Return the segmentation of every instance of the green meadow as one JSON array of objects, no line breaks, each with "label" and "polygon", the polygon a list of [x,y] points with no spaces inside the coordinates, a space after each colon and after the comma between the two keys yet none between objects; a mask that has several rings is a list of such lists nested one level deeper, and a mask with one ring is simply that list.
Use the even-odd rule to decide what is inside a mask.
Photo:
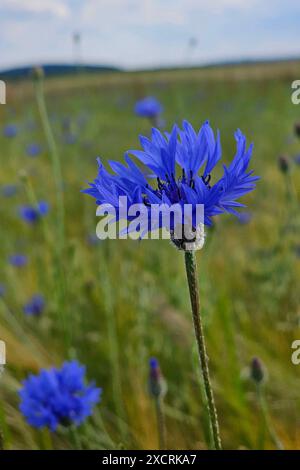
[{"label": "green meadow", "polygon": [[[255,191],[243,198],[250,219],[243,223],[233,216],[218,217],[212,228],[207,228],[205,246],[197,255],[199,273],[201,308],[205,326],[211,373],[224,449],[274,449],[274,433],[286,449],[300,448],[300,367],[291,363],[292,342],[300,337],[299,279],[300,275],[300,166],[292,158],[300,154],[300,139],[294,135],[294,123],[300,119],[300,107],[291,103],[291,83],[300,77],[300,61],[185,70],[89,75],[45,79],[45,92],[48,112],[62,168],[65,231],[63,236],[57,222],[58,204],[51,157],[39,115],[32,80],[7,83],[7,105],[0,106],[0,191],[1,242],[0,247],[0,282],[6,289],[0,300],[0,339],[6,342],[7,364],[0,380],[0,424],[6,449],[158,449],[158,438],[154,404],[148,392],[149,357],[158,358],[168,389],[164,402],[168,449],[207,449],[210,445],[209,429],[199,374],[183,255],[166,240],[96,240],[96,206],[94,200],[80,192],[97,174],[96,157],[100,155],[104,164],[109,160],[122,160],[125,150],[140,148],[138,136],[150,134],[150,122],[133,114],[135,100],[149,95],[154,96],[164,105],[165,130],[187,118],[197,129],[207,118],[215,130],[220,129],[224,163],[228,164],[235,155],[234,131],[239,127],[255,146],[251,166],[261,178]],[[28,374],[73,358],[86,365],[88,378],[102,388],[102,398],[91,417],[73,433],[62,429],[55,433],[30,427],[20,413],[18,391]],[[50,213],[34,226],[27,225],[19,216],[19,206],[46,200],[50,205]],[[263,409],[254,383],[249,377],[249,365],[253,357],[260,357],[266,369]],[[45,297],[45,308],[41,316],[25,316],[23,306],[37,292]],[[8,256],[23,252],[28,258],[28,264],[20,268],[9,265]],[[12,123],[18,127],[18,134],[11,139],[2,135],[2,127]],[[43,152],[37,157],[27,156],[26,147],[32,143],[40,144]],[[277,161],[280,155],[289,155],[289,172],[281,172]],[[7,184],[16,185],[16,194],[6,198],[1,191]]]}]

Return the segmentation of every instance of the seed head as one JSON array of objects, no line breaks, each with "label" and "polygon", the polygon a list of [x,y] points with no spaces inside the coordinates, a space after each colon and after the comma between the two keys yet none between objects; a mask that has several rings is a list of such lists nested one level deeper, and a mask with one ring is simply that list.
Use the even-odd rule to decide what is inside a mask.
[{"label": "seed head", "polygon": [[300,137],[300,121],[296,122],[295,122],[294,126],[294,130],[295,134],[299,139]]},{"label": "seed head", "polygon": [[[180,250],[187,251],[196,251],[202,249],[204,245],[205,239],[205,233],[204,224],[200,223],[196,230],[192,229],[187,226],[183,227],[177,230],[177,226],[174,231],[171,231],[171,240],[174,245]],[[189,235],[186,239],[185,235]]]},{"label": "seed head", "polygon": [[158,398],[163,397],[166,393],[166,384],[161,372],[158,361],[156,358],[151,358],[149,362],[149,392],[152,397],[157,399]]},{"label": "seed head", "polygon": [[31,72],[32,77],[34,81],[39,81],[43,79],[45,75],[44,70],[42,67],[38,66],[35,67],[34,66]]},{"label": "seed head", "polygon": [[280,155],[278,159],[278,165],[279,169],[282,173],[286,173],[289,171],[290,167],[290,161],[289,157],[285,155]]},{"label": "seed head", "polygon": [[260,359],[256,357],[254,357],[251,362],[250,371],[250,376],[253,381],[258,384],[262,383],[265,379],[266,375],[265,373],[265,369]]}]

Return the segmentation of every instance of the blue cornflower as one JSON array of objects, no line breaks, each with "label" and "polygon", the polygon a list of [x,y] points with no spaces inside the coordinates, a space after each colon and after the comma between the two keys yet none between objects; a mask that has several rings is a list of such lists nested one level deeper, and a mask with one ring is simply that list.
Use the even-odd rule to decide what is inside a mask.
[{"label": "blue cornflower", "polygon": [[9,184],[2,187],[2,195],[5,197],[11,197],[15,195],[17,191],[17,186],[13,184]]},{"label": "blue cornflower", "polygon": [[40,294],[34,294],[28,302],[24,305],[23,309],[25,314],[31,316],[37,316],[41,315],[45,307],[45,302],[44,297]]},{"label": "blue cornflower", "polygon": [[31,144],[29,144],[26,148],[26,154],[31,157],[35,157],[39,156],[42,150],[42,148],[39,144],[33,143]]},{"label": "blue cornflower", "polygon": [[18,267],[22,267],[26,265],[28,261],[27,256],[22,254],[14,254],[10,256],[9,257],[9,263],[13,266]]},{"label": "blue cornflower", "polygon": [[163,111],[163,107],[162,106],[156,98],[152,97],[147,97],[145,98],[140,100],[136,102],[135,107],[135,112],[137,116],[149,118],[151,119],[157,117]]},{"label": "blue cornflower", "polygon": [[25,205],[20,207],[20,215],[23,220],[29,224],[33,224],[37,222],[41,217],[46,215],[49,211],[49,205],[48,203],[44,201],[39,201],[41,202],[38,202],[37,206],[33,206]]},{"label": "blue cornflower", "polygon": [[47,215],[49,211],[49,204],[45,201],[39,201],[37,205],[37,208],[40,215],[43,216]]},{"label": "blue cornflower", "polygon": [[4,296],[6,290],[4,284],[0,283],[0,298]]},{"label": "blue cornflower", "polygon": [[93,382],[86,385],[85,380],[86,368],[76,361],[66,362],[59,368],[53,367],[49,369],[42,369],[38,375],[31,375],[23,382],[23,386],[19,393],[21,400],[20,409],[29,424],[34,427],[39,428],[48,427],[52,432],[56,431],[59,425],[66,426],[74,424],[77,426],[86,420],[86,418],[92,414],[93,408],[100,400],[101,389],[97,388]]},{"label": "blue cornflower", "polygon": [[[196,220],[196,211],[197,205],[204,205],[204,225],[212,225],[212,217],[226,212],[238,216],[237,208],[245,206],[237,201],[241,197],[255,188],[255,183],[258,178],[248,168],[252,154],[253,144],[247,149],[245,137],[240,130],[236,131],[235,136],[237,147],[236,154],[230,165],[223,165],[223,176],[212,184],[212,174],[215,167],[221,158],[221,145],[219,132],[215,135],[207,120],[197,133],[188,121],[183,121],[183,130],[174,125],[171,133],[163,135],[159,130],[153,128],[151,138],[140,136],[140,142],[143,150],[132,150],[125,154],[126,166],[118,162],[110,161],[110,166],[115,174],[110,174],[98,160],[99,166],[98,175],[89,188],[83,191],[95,198],[97,204],[109,204],[114,207],[117,221],[121,219],[122,212],[118,205],[120,196],[126,196],[129,208],[131,204],[142,204],[146,207],[149,217],[148,224],[141,237],[150,229],[151,206],[164,203],[168,206],[178,204],[182,207],[187,204],[192,206],[193,229],[197,231]],[[131,154],[152,171],[147,180],[145,175],[129,156]],[[166,227],[160,218],[158,225],[152,229]]]},{"label": "blue cornflower", "polygon": [[12,138],[16,137],[16,136],[18,132],[18,127],[14,124],[9,124],[5,126],[3,130],[3,134],[5,137]]}]

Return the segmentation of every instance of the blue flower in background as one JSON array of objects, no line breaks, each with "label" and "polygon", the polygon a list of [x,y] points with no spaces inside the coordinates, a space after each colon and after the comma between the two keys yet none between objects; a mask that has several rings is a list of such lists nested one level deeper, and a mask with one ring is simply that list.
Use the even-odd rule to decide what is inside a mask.
[{"label": "blue flower in background", "polygon": [[143,99],[138,101],[135,105],[135,112],[137,116],[149,118],[151,119],[157,117],[163,111],[163,107],[162,106],[156,98],[152,97],[147,97]]},{"label": "blue flower in background", "polygon": [[18,267],[22,267],[26,265],[28,261],[27,256],[26,256],[22,254],[14,254],[10,256],[9,257],[9,263],[13,266]]},{"label": "blue flower in background", "polygon": [[77,118],[77,125],[79,129],[83,129],[86,125],[88,122],[89,118],[89,114],[87,112],[83,112],[79,114]]},{"label": "blue flower in background", "polygon": [[244,225],[249,224],[253,217],[252,213],[248,212],[243,212],[238,215],[238,219],[240,223],[240,224]]},{"label": "blue flower in background", "polygon": [[6,290],[4,285],[0,283],[0,297],[3,297],[5,293]]},{"label": "blue flower in background", "polygon": [[20,211],[19,212],[21,217],[25,222],[29,224],[33,224],[37,222],[41,217],[46,215],[49,211],[49,205],[48,203],[44,201],[39,201],[36,207],[34,206],[25,205],[20,207]]},{"label": "blue flower in background", "polygon": [[63,131],[68,132],[66,133],[70,132],[72,125],[72,120],[70,116],[65,116],[64,118],[63,116],[61,123]]},{"label": "blue flower in background", "polygon": [[100,243],[101,241],[97,236],[96,234],[92,233],[87,235],[87,240],[86,238],[88,245],[93,246],[94,246]]},{"label": "blue flower in background", "polygon": [[40,294],[36,294],[31,297],[31,299],[24,305],[23,309],[25,314],[31,316],[37,316],[41,315],[45,307],[45,302],[44,297]]},{"label": "blue flower in background", "polygon": [[48,427],[52,432],[56,431],[59,425],[68,426],[72,424],[79,425],[86,420],[86,418],[92,414],[93,408],[100,400],[101,393],[101,389],[97,388],[94,383],[85,384],[86,368],[76,361],[66,362],[59,368],[42,369],[38,375],[31,375],[23,382],[23,386],[19,393],[21,400],[20,409],[29,424],[37,428]]},{"label": "blue flower in background", "polygon": [[11,197],[15,195],[17,191],[17,186],[12,184],[10,184],[2,187],[2,195],[5,197]]},{"label": "blue flower in background", "polygon": [[37,205],[38,211],[41,216],[44,216],[48,214],[49,210],[49,204],[45,201],[39,201]]},{"label": "blue flower in background", "polygon": [[73,133],[65,133],[63,136],[63,142],[68,145],[72,145],[76,143],[77,139],[77,136]]},{"label": "blue flower in background", "polygon": [[26,154],[31,157],[35,157],[39,156],[42,150],[42,148],[39,144],[33,143],[31,144],[29,144],[26,148]]},{"label": "blue flower in background", "polygon": [[[140,141],[143,150],[132,150],[125,154],[126,166],[118,162],[112,161],[108,163],[115,174],[110,174],[98,160],[99,166],[98,175],[89,188],[83,191],[95,198],[97,204],[109,204],[114,207],[116,214],[116,220],[120,220],[121,212],[118,205],[120,196],[127,196],[128,207],[133,204],[143,204],[147,209],[149,216],[148,226],[141,237],[150,229],[151,206],[164,203],[168,205],[179,204],[182,208],[186,203],[192,206],[193,228],[196,220],[196,206],[201,203],[204,207],[204,224],[212,225],[212,217],[226,212],[238,216],[237,208],[245,206],[237,201],[242,196],[253,190],[258,179],[248,168],[250,162],[253,146],[246,147],[246,139],[240,130],[236,131],[235,136],[237,148],[235,156],[230,165],[223,165],[223,176],[212,184],[213,170],[221,158],[221,145],[219,132],[215,135],[207,120],[197,133],[188,122],[184,121],[182,130],[175,126],[170,134],[163,134],[153,127],[151,139],[141,136]],[[128,153],[134,156],[152,172],[147,179],[138,166],[133,162]],[[151,229],[165,227],[164,220],[159,219],[159,224]]]},{"label": "blue flower in background", "polygon": [[155,358],[151,358],[149,362],[149,391],[150,395],[156,398],[163,396],[164,396],[167,390],[166,387],[166,383],[162,375],[159,364],[158,360]]},{"label": "blue flower in background", "polygon": [[300,154],[299,154],[295,156],[294,159],[294,160],[297,165],[300,165]]},{"label": "blue flower in background", "polygon": [[18,130],[17,126],[13,124],[9,124],[5,126],[3,130],[3,134],[4,136],[9,138],[13,138],[17,136]]}]

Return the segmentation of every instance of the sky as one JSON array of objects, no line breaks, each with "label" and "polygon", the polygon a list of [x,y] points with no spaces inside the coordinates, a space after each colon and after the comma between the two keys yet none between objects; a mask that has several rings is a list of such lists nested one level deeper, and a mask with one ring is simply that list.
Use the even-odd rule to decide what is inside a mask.
[{"label": "sky", "polygon": [[[122,0],[0,0],[0,69],[16,66],[66,62],[71,63],[78,62],[121,66],[130,69],[178,65],[202,64],[230,60],[300,56],[299,26],[300,14],[300,0]],[[80,44],[74,46],[73,36],[75,32],[80,33]]]}]

